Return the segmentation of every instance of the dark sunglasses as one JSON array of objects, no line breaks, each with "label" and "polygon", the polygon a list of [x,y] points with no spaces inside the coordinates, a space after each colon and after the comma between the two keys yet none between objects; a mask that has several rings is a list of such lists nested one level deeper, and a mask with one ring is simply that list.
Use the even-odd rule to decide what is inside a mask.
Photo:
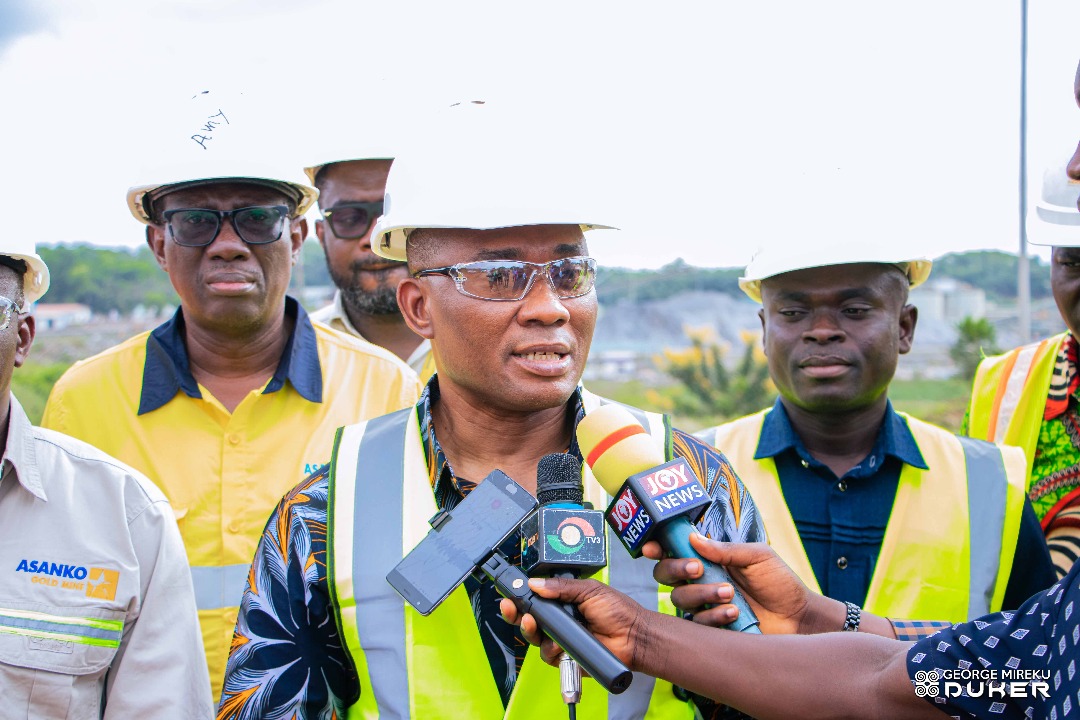
[{"label": "dark sunglasses", "polygon": [[515,301],[523,299],[531,288],[538,273],[543,272],[552,288],[560,299],[569,299],[585,295],[594,288],[596,273],[596,261],[590,257],[578,256],[551,261],[543,264],[510,260],[478,261],[419,271],[412,274],[416,278],[434,275],[447,276],[454,280],[457,290],[465,295],[480,299],[496,301]]},{"label": "dark sunglasses", "polygon": [[383,213],[383,200],[371,202],[345,202],[322,211],[322,217],[330,226],[335,236],[341,239],[358,239],[363,237],[367,232],[375,219]]},{"label": "dark sunglasses", "polygon": [[218,236],[225,219],[230,219],[237,235],[246,243],[252,245],[267,244],[278,240],[282,235],[285,223],[289,216],[289,208],[283,205],[243,207],[228,211],[206,209],[174,209],[163,212],[162,217],[174,242],[179,245],[189,247],[201,247],[210,245]]}]

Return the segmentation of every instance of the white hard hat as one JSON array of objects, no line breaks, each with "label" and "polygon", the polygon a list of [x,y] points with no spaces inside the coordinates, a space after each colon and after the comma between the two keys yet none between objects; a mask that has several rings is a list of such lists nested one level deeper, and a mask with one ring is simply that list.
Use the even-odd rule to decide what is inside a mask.
[{"label": "white hard hat", "polygon": [[855,244],[811,245],[802,250],[774,247],[761,250],[753,258],[744,271],[744,276],[739,278],[739,286],[747,296],[756,302],[761,302],[761,282],[766,279],[789,272],[834,265],[872,263],[895,265],[907,273],[910,288],[914,288],[926,281],[930,274],[932,261],[924,257],[905,258],[890,248],[864,242]]},{"label": "white hard hat", "polygon": [[333,159],[329,159],[319,164],[305,167],[304,172],[308,179],[310,184],[314,186],[319,172],[326,166],[344,162],[365,161],[392,161],[395,157],[391,154],[383,152],[383,153],[353,155],[349,154],[344,156]]},{"label": "white hard hat", "polygon": [[20,260],[26,263],[27,269],[24,275],[23,288],[25,299],[25,306],[35,302],[43,296],[50,286],[50,273],[48,267],[36,251],[35,245],[33,241],[17,234],[9,235],[6,240],[0,243],[0,255],[16,260]]},{"label": "white hard hat", "polygon": [[1026,225],[1028,241],[1035,245],[1058,246],[1080,246],[1080,209],[1077,204],[1080,199],[1080,182],[1070,179],[1063,164],[1045,170],[1040,198],[1035,204],[1034,212],[1028,213]]},{"label": "white hard hat", "polygon": [[512,121],[478,102],[461,105],[428,138],[427,148],[403,152],[392,165],[387,182],[383,214],[376,222],[372,232],[372,251],[385,258],[405,261],[408,234],[416,228],[454,228],[479,230],[536,225],[579,225],[583,231],[614,228],[590,221],[575,205],[572,172],[556,167],[556,155],[514,132]]},{"label": "white hard hat", "polygon": [[127,193],[127,202],[132,215],[142,223],[151,224],[152,202],[166,193],[187,187],[231,181],[265,186],[277,190],[293,201],[297,217],[304,214],[316,200],[319,193],[313,187],[284,179],[292,174],[288,167],[296,167],[282,154],[286,151],[281,142],[283,116],[287,113],[280,105],[256,108],[251,98],[241,93],[221,93],[203,91],[179,104],[175,110],[159,115],[160,125],[154,134],[160,136],[145,150],[146,166],[142,172],[146,180],[130,188]]}]

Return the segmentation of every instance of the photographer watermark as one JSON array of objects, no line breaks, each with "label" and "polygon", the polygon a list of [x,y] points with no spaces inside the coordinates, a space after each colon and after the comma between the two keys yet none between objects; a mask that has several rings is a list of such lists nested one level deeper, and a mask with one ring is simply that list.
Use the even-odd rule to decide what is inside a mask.
[{"label": "photographer watermark", "polygon": [[912,683],[917,696],[933,698],[973,697],[1030,698],[1049,698],[1049,687],[1050,671],[1035,669],[970,669],[937,669],[917,672]]}]

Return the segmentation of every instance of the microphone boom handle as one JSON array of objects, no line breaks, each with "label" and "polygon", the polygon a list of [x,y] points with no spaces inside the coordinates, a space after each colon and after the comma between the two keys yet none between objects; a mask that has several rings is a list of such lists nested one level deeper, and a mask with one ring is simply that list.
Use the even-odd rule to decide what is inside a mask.
[{"label": "microphone boom handle", "polygon": [[558,643],[575,661],[610,693],[619,694],[629,687],[633,676],[629,669],[597,639],[568,613],[563,605],[535,595],[528,586],[528,576],[517,567],[508,562],[501,554],[497,553],[482,565],[482,569],[495,583],[501,593],[513,601],[520,611],[531,613],[546,634]]},{"label": "microphone boom handle", "polygon": [[752,634],[762,634],[756,616],[725,568],[702,557],[693,547],[690,542],[690,534],[697,531],[685,516],[680,516],[660,525],[655,532],[654,538],[658,540],[669,557],[690,559],[695,558],[703,563],[703,577],[691,582],[698,584],[728,583],[734,586],[735,592],[732,602],[739,610],[739,617],[724,628]]}]

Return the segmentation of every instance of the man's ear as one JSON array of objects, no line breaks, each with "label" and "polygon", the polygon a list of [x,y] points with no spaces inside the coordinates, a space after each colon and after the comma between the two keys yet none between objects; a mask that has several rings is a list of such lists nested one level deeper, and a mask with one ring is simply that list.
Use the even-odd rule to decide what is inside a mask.
[{"label": "man's ear", "polygon": [[422,337],[429,340],[434,339],[434,329],[431,319],[429,304],[426,287],[416,279],[410,277],[401,281],[397,288],[397,299],[400,311],[405,322],[413,332]]},{"label": "man's ear", "polygon": [[324,251],[326,250],[325,239],[325,231],[324,220],[320,219],[317,219],[314,225],[315,233],[318,240]]},{"label": "man's ear", "polygon": [[906,354],[911,350],[913,343],[917,321],[918,311],[916,306],[909,304],[903,307],[900,314],[899,323],[900,328],[899,349],[899,354]]},{"label": "man's ear", "polygon": [[763,351],[767,356],[766,337],[766,321],[764,308],[759,309],[757,314],[761,325],[762,331],[761,342]]},{"label": "man's ear", "polygon": [[15,349],[14,358],[14,366],[17,368],[22,366],[28,357],[36,332],[36,328],[35,319],[33,315],[18,316],[18,341]]},{"label": "man's ear", "polygon": [[164,226],[151,225],[147,225],[145,230],[146,238],[146,242],[153,254],[159,266],[168,273],[166,258],[164,250],[166,230]]},{"label": "man's ear", "polygon": [[306,217],[301,217],[293,220],[290,226],[290,232],[291,254],[293,265],[297,262],[304,243],[308,235],[308,225]]}]

